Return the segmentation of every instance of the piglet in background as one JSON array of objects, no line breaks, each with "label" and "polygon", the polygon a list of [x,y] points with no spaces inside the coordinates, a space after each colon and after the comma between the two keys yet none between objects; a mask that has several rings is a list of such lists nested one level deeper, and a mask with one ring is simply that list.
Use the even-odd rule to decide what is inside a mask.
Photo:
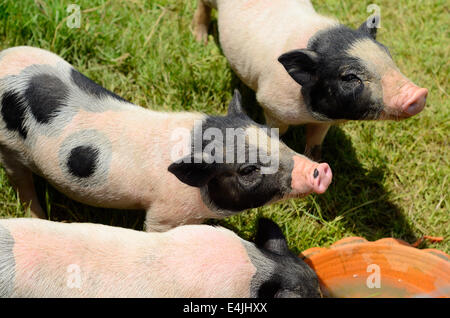
[{"label": "piglet in background", "polygon": [[243,240],[227,229],[203,225],[192,225],[182,226],[163,233],[148,233],[104,225],[84,223],[58,223],[45,220],[20,218],[0,220],[0,297],[321,297],[318,279],[314,271],[299,258],[289,251],[284,237],[278,226],[268,219],[260,219],[255,244]]},{"label": "piglet in background", "polygon": [[[252,208],[284,199],[301,197],[311,193],[324,193],[331,181],[332,174],[328,164],[314,162],[290,149],[264,127],[252,121],[242,110],[240,94],[236,91],[225,116],[213,116],[188,112],[170,113],[153,111],[134,105],[90,80],[57,55],[41,49],[29,47],[15,47],[0,52],[0,160],[11,182],[18,191],[21,201],[29,205],[33,216],[44,218],[45,214],[40,205],[34,188],[32,174],[36,174],[44,178],[58,190],[73,199],[92,206],[121,209],[142,209],[147,211],[145,224],[147,231],[163,231],[182,224],[199,223],[206,218],[221,218]],[[269,156],[250,156],[254,153],[265,153]]]},{"label": "piglet in background", "polygon": [[394,63],[387,47],[376,41],[377,23],[380,18],[375,16],[355,30],[341,24],[337,20],[318,14],[309,0],[199,0],[197,10],[194,17],[194,32],[198,41],[206,41],[211,8],[218,9],[218,28],[221,47],[233,70],[246,85],[256,92],[256,98],[263,109],[267,124],[274,127],[279,127],[282,134],[291,125],[306,124],[306,146],[305,153],[317,161],[321,156],[321,145],[330,126],[334,123],[350,120],[399,120],[411,117],[421,112],[425,106],[428,90],[416,85],[403,75]]}]

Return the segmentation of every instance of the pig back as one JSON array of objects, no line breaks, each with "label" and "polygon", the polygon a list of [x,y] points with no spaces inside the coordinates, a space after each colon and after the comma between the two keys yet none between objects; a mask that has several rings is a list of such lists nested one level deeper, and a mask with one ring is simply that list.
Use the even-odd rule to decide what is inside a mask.
[{"label": "pig back", "polygon": [[179,227],[166,233],[147,233],[96,224],[67,224],[35,219],[0,220],[0,264],[6,264],[2,269],[0,279],[2,296],[9,297],[243,297],[248,297],[250,280],[256,270],[250,261],[240,239],[230,231],[203,225]]}]

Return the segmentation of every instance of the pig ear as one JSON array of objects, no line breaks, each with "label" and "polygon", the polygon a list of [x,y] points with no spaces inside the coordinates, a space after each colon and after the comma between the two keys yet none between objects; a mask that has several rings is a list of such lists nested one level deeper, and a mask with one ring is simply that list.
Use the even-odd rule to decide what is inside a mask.
[{"label": "pig ear", "polygon": [[377,30],[380,20],[380,16],[376,15],[372,15],[372,16],[368,18],[365,22],[362,23],[358,30],[370,36],[374,39],[376,39]]},{"label": "pig ear", "polygon": [[258,228],[256,236],[255,243],[259,248],[264,249],[270,251],[279,255],[285,255],[289,253],[288,245],[284,236],[281,230],[276,223],[268,219],[264,218],[260,218],[258,221]]},{"label": "pig ear", "polygon": [[244,113],[242,105],[242,98],[240,93],[238,89],[235,89],[233,95],[232,99],[228,107],[228,115],[236,115]]},{"label": "pig ear", "polygon": [[309,82],[313,80],[316,72],[317,66],[319,62],[319,55],[315,52],[311,50],[305,49],[298,49],[300,50],[295,50],[285,53],[278,58],[278,60],[284,67],[291,77],[298,83],[302,86]]},{"label": "pig ear", "polygon": [[175,175],[180,181],[188,185],[195,187],[201,187],[207,184],[211,178],[215,176],[218,172],[219,167],[217,163],[206,163],[200,155],[190,155],[185,157],[179,161],[173,163],[168,167],[168,171]]}]

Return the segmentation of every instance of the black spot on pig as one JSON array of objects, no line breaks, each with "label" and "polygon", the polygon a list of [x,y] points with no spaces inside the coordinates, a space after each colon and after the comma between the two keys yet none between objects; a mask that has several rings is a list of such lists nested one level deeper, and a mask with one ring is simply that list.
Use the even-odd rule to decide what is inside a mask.
[{"label": "black spot on pig", "polygon": [[24,95],[30,108],[31,112],[38,123],[47,124],[51,121],[66,104],[66,99],[68,95],[68,88],[60,79],[55,76],[48,74],[40,74],[32,77],[29,82]]},{"label": "black spot on pig", "polygon": [[82,178],[86,178],[90,176],[95,172],[97,165],[97,161],[99,153],[98,149],[94,147],[90,146],[79,146],[72,149],[69,155],[67,162],[67,166],[71,174],[78,177]]},{"label": "black spot on pig", "polygon": [[123,102],[128,102],[128,101],[112,92],[106,89],[81,73],[74,69],[71,69],[71,77],[73,81],[81,90],[86,92],[99,98],[109,96]]},{"label": "black spot on pig", "polygon": [[3,94],[2,101],[2,107],[1,112],[3,119],[6,124],[7,129],[18,132],[25,139],[27,136],[27,130],[24,125],[25,113],[26,108],[22,100],[18,94],[11,91],[8,91]]}]

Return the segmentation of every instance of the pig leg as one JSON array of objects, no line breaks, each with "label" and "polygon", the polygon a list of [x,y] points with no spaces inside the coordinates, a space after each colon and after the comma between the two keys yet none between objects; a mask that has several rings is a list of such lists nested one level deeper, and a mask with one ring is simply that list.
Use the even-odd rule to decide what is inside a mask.
[{"label": "pig leg", "polygon": [[[194,208],[187,206],[183,207],[189,212],[184,213],[184,218],[180,219],[178,215],[180,210],[184,208],[173,208],[173,202],[170,203],[166,202],[152,202],[151,207],[146,209],[146,216],[144,224],[144,230],[147,232],[165,232],[175,227],[187,224],[201,224],[204,220],[204,218],[198,216]],[[172,209],[167,207],[172,203]],[[177,204],[175,201],[175,207]]]},{"label": "pig leg", "polygon": [[164,232],[169,230],[174,227],[172,225],[166,224],[161,223],[153,217],[151,217],[152,212],[148,211],[147,209],[144,225],[144,231],[147,232]]},{"label": "pig leg", "polygon": [[30,208],[31,214],[32,217],[45,219],[46,217],[45,213],[41,207],[35,190],[32,173],[29,169],[20,163],[16,160],[8,157],[0,156],[2,164],[5,170],[12,185],[17,192],[21,202]]},{"label": "pig leg", "polygon": [[284,134],[288,129],[289,127],[290,126],[280,121],[273,116],[266,110],[264,110],[264,114],[267,127],[268,126],[274,128],[278,128],[279,130],[279,134],[280,136]]},{"label": "pig leg", "polygon": [[328,131],[332,124],[326,123],[312,123],[306,125],[306,140],[305,155],[315,161],[320,161],[321,157],[321,146],[324,139]]},{"label": "pig leg", "polygon": [[208,27],[210,22],[211,12],[211,8],[206,5],[202,0],[198,0],[198,4],[193,20],[193,25],[194,31],[193,31],[196,41],[206,44],[208,40]]}]

